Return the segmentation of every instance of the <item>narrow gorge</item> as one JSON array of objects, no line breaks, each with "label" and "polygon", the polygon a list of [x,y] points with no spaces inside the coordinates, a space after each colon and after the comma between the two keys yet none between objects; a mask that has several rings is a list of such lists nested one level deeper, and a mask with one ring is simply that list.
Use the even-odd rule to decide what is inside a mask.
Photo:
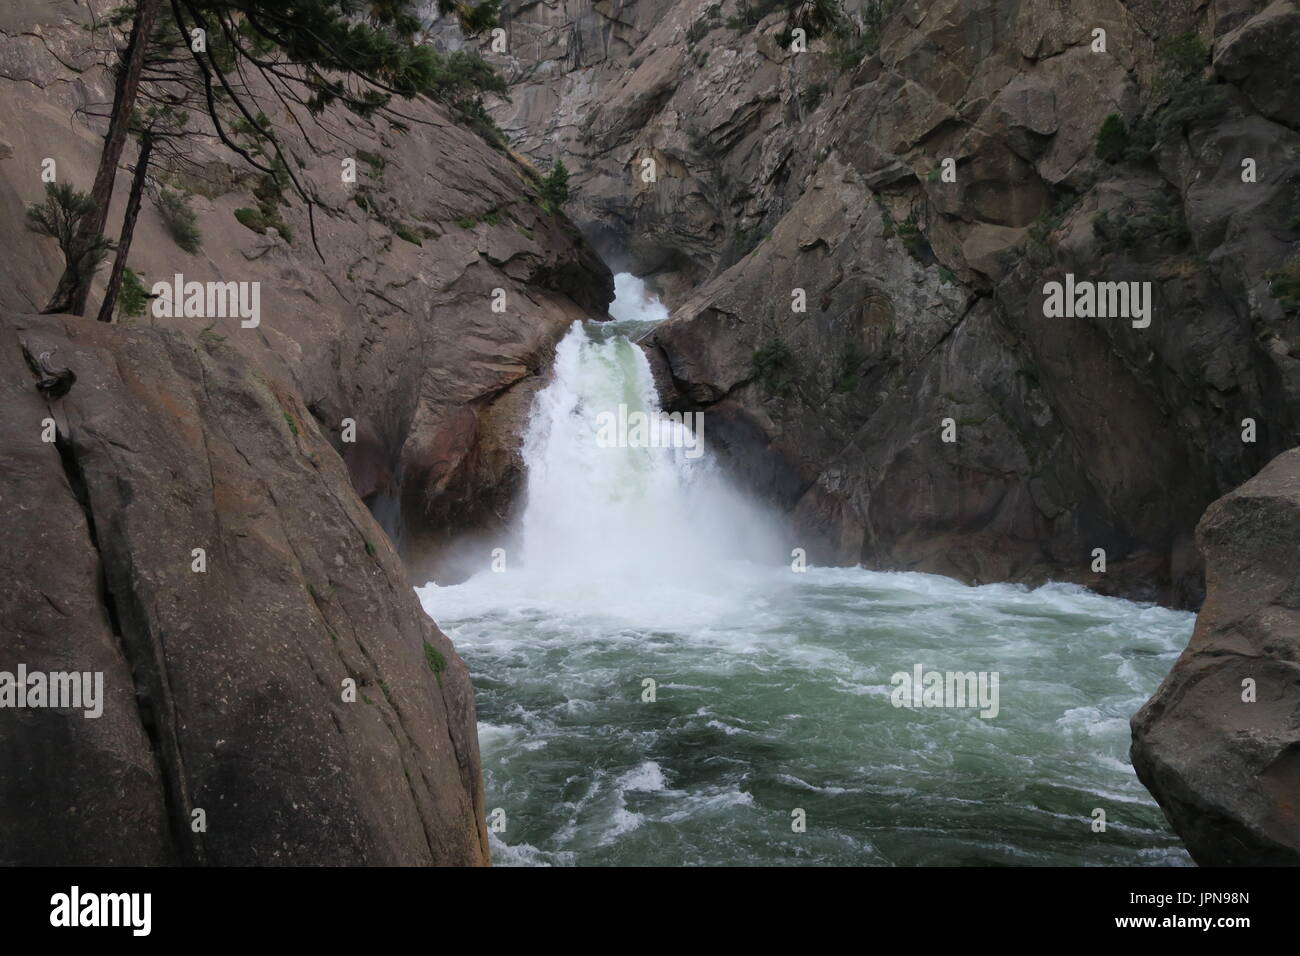
[{"label": "narrow gorge", "polygon": [[[339,5],[341,24],[401,42],[356,84],[321,79],[349,64],[330,50],[301,100],[256,69],[214,94],[211,76],[273,40],[248,36],[266,4],[175,4],[32,0],[0,9],[0,207],[14,238],[0,264],[2,672],[102,674],[103,718],[0,703],[0,861],[10,865],[1297,865],[1300,857],[1300,175],[1300,5],[1294,0],[503,0],[497,4]],[[130,141],[115,172],[106,233],[130,241],[125,278],[104,247],[84,315],[55,302],[69,236],[39,224],[63,185],[90,191],[119,99],[117,56],[141,10],[155,8],[165,30],[217,23],[185,84],[166,77],[175,59],[146,60]],[[207,303],[161,311],[154,283],[206,284]],[[225,286],[257,289],[256,317],[210,308]],[[1051,283],[1071,288],[1063,314],[1049,303]]]}]

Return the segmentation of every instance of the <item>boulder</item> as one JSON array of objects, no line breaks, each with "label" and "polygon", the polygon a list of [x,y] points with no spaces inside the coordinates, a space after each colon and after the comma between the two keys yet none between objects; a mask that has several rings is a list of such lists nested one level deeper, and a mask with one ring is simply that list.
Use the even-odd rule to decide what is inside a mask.
[{"label": "boulder", "polygon": [[[0,852],[7,863],[291,865],[486,864],[488,851],[472,692],[465,664],[422,610],[388,539],[352,490],[346,467],[287,380],[253,364],[232,346],[165,328],[121,328],[70,316],[0,318],[1,399],[7,463],[0,488],[6,514],[0,550],[6,587],[0,607],[2,670],[102,672],[106,691],[102,717],[36,708],[0,711],[0,755],[6,769],[0,800]],[[39,394],[23,355],[53,351],[78,377],[66,396],[51,402]]]},{"label": "boulder", "polygon": [[1190,643],[1155,694],[1132,719],[1132,761],[1140,779],[1153,794],[1196,861],[1202,865],[1300,865],[1300,627],[1300,447],[1278,457],[1252,479],[1209,506],[1197,529],[1196,539],[1205,559],[1207,594]]}]

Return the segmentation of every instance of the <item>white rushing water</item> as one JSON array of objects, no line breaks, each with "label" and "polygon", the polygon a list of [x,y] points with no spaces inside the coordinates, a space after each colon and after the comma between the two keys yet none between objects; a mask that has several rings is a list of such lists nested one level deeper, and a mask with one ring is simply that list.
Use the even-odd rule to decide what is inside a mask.
[{"label": "white rushing water", "polygon": [[[630,337],[667,315],[635,277],[619,275],[612,323],[575,325],[557,349],[553,379],[536,397],[523,447],[528,475],[518,553],[507,553],[504,573],[485,569],[460,585],[417,589],[427,611],[453,638],[474,675],[489,808],[505,811],[506,830],[493,836],[495,860],[505,864],[986,863],[1182,863],[1188,860],[1127,763],[1128,717],[1151,693],[1189,637],[1193,615],[1098,596],[1066,585],[967,587],[939,576],[814,568],[795,574],[773,518],[735,489],[707,454],[707,412],[699,457],[683,447],[611,447],[601,430],[618,411],[659,411],[649,365]],[[996,671],[1001,679],[999,715],[984,720],[972,709],[906,709],[891,705],[891,676],[920,664],[927,670]],[[1107,833],[1092,832],[1092,813],[1107,810]],[[661,433],[686,446],[691,437],[674,424]],[[806,832],[790,828],[794,811],[806,814]],[[655,701],[643,700],[647,679],[655,682]]]},{"label": "white rushing water", "polygon": [[774,520],[739,494],[709,457],[691,449],[696,437],[682,424],[667,420],[659,427],[660,447],[647,447],[647,440],[602,444],[602,416],[611,423],[638,411],[655,421],[660,409],[646,354],[626,336],[666,316],[666,311],[633,276],[619,275],[619,297],[611,311],[623,319],[603,326],[575,324],[557,348],[553,379],[537,396],[524,442],[527,482],[519,572],[511,588],[534,587],[539,596],[571,595],[582,605],[598,589],[610,598],[683,587],[691,593],[725,590],[748,558],[775,565],[784,554]]}]

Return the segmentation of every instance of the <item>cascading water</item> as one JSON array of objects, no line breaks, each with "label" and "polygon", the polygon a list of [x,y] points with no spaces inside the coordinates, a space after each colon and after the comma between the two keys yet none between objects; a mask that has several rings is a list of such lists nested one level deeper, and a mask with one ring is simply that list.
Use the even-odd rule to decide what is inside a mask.
[{"label": "cascading water", "polygon": [[[707,454],[707,412],[700,455],[679,423],[662,426],[660,447],[610,440],[601,430],[623,412],[659,412],[649,365],[628,336],[667,315],[637,279],[617,276],[613,323],[575,325],[557,349],[553,381],[537,394],[524,444],[528,476],[518,555],[507,554],[504,571],[484,570],[459,586],[418,588],[426,610],[452,636],[474,675],[489,808],[504,810],[505,831],[492,834],[496,863],[661,864],[1099,864],[1186,863],[1188,859],[1127,763],[1128,717],[1149,696],[1187,641],[1193,615],[1103,597],[1067,585],[970,587],[932,575],[815,568],[796,574],[772,519],[732,487]],[[970,708],[895,708],[891,678],[920,664],[927,671],[997,672],[1001,681],[999,714],[987,720]],[[1096,808],[1107,810],[1106,833],[1091,830]],[[802,810],[807,830],[791,829]]]},{"label": "cascading water", "polygon": [[[639,314],[601,328],[576,324],[557,347],[553,381],[537,395],[523,447],[527,470],[527,506],[523,516],[521,570],[550,589],[563,584],[586,596],[596,587],[617,589],[722,584],[732,562],[749,556],[775,563],[781,556],[779,541],[770,518],[735,492],[703,451],[698,436],[679,421],[662,419],[651,371],[644,353],[626,335],[646,323]],[[616,425],[638,418],[645,424],[641,437],[619,432]],[[644,291],[631,288],[623,281],[624,296],[644,296]]]}]

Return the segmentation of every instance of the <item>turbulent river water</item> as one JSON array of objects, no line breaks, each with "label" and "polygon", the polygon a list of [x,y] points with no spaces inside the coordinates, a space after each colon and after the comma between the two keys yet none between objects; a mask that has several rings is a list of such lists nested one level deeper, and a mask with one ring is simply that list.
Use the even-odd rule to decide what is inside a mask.
[{"label": "turbulent river water", "polygon": [[[576,324],[558,348],[553,379],[537,396],[523,448],[529,476],[518,544],[461,585],[418,588],[424,607],[456,643],[474,678],[487,796],[496,864],[1171,865],[1190,861],[1128,764],[1128,718],[1154,690],[1190,636],[1194,615],[1102,597],[1068,585],[971,587],[934,575],[810,567],[799,573],[771,517],[734,490],[708,455],[708,413],[698,451],[677,423],[660,430],[662,448],[608,440],[618,410],[658,412],[649,366],[632,338],[666,314],[632,276],[620,275],[612,322]],[[978,707],[896,707],[896,675],[919,667],[924,671],[997,674],[997,716],[981,717]]]}]

